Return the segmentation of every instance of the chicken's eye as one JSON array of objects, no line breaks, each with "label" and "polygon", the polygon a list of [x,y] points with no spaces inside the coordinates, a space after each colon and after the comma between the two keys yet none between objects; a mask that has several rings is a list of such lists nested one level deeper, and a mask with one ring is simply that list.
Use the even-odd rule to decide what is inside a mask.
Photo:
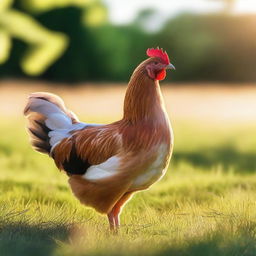
[{"label": "chicken's eye", "polygon": [[154,62],[155,65],[159,64],[157,63],[159,62]]}]

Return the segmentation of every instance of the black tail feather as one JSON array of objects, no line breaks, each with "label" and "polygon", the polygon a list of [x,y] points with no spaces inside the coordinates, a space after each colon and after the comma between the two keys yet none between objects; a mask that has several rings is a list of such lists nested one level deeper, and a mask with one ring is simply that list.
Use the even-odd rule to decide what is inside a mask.
[{"label": "black tail feather", "polygon": [[31,136],[31,142],[34,149],[40,152],[50,154],[51,148],[50,142],[49,133],[51,130],[45,125],[44,120],[43,118],[38,119],[40,120],[36,119],[31,120],[28,130]]},{"label": "black tail feather", "polygon": [[42,130],[45,134],[47,134],[52,130],[50,129],[43,123],[37,120],[34,120],[34,121]]},{"label": "black tail feather", "polygon": [[37,130],[32,128],[29,128],[29,130],[34,136],[35,137],[40,140],[43,140],[44,141],[48,139],[48,138],[47,134],[43,133],[41,133]]}]

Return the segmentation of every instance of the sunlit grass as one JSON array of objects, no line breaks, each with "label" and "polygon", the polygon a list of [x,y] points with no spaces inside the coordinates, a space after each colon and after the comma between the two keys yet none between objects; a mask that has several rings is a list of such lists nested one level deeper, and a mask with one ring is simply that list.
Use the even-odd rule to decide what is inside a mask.
[{"label": "sunlit grass", "polygon": [[123,225],[118,236],[109,233],[106,218],[83,206],[73,197],[67,183],[67,179],[64,174],[58,171],[49,157],[34,152],[30,147],[23,122],[15,120],[2,120],[0,127],[1,138],[0,143],[0,247],[1,255],[56,255],[61,256],[78,255],[183,255],[193,256],[224,255],[256,255],[256,205],[255,201],[256,187],[256,138],[254,125],[208,125],[199,123],[177,121],[174,126],[175,138],[175,148],[173,158],[167,174],[161,181],[153,186],[150,190],[138,193],[134,197],[126,206],[121,217]]}]

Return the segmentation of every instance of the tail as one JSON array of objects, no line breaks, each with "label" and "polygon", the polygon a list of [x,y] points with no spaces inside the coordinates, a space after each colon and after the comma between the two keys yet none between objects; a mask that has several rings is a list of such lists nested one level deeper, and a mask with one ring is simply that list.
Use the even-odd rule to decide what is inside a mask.
[{"label": "tail", "polygon": [[28,121],[28,130],[30,135],[31,143],[34,149],[40,152],[50,154],[53,149],[61,140],[70,136],[70,131],[84,128],[84,124],[79,122],[78,118],[70,111],[65,107],[64,103],[61,98],[53,94],[42,92],[32,93],[29,97],[28,102],[24,110],[24,114]]}]

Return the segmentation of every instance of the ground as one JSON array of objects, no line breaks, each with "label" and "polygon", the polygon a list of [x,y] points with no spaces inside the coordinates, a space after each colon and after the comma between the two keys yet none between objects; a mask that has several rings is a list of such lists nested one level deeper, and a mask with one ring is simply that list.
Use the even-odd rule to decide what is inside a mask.
[{"label": "ground", "polygon": [[26,82],[6,81],[0,83],[0,169],[0,251],[2,256],[36,256],[131,255],[216,256],[251,256],[256,255],[256,205],[255,201],[256,187],[256,100],[256,87],[248,85],[231,87],[223,85],[171,85],[163,87],[167,107],[174,128],[175,140],[174,154],[167,175],[159,182],[146,191],[137,193],[125,208],[121,217],[122,226],[118,236],[109,233],[107,219],[94,211],[81,205],[73,196],[67,184],[67,178],[57,170],[49,157],[33,151],[28,142],[28,137],[24,129],[25,123],[22,116],[22,111],[27,93],[35,91],[49,91],[57,93],[63,97],[69,108],[75,111],[83,121],[104,123],[115,120],[122,115],[122,102],[125,88],[120,86],[99,87],[95,89],[92,85],[80,86],[71,89],[63,85],[48,86],[43,83],[34,84]]}]

